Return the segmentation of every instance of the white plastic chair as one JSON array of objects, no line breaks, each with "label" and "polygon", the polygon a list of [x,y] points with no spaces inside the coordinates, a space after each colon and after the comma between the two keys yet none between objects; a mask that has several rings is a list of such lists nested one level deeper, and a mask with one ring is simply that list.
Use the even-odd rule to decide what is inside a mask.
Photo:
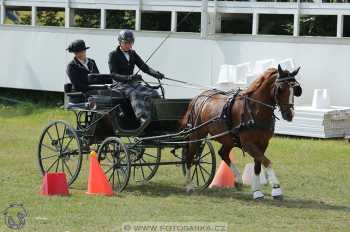
[{"label": "white plastic chair", "polygon": [[263,73],[266,69],[273,67],[273,68],[277,68],[277,65],[275,59],[265,59],[267,60],[262,60],[256,61],[254,69],[254,74],[259,75]]},{"label": "white plastic chair", "polygon": [[292,58],[288,58],[283,60],[282,60],[278,63],[280,64],[282,69],[285,70],[285,69],[289,71],[293,71],[295,69],[295,65],[293,60]]},{"label": "white plastic chair", "polygon": [[236,65],[233,66],[233,84],[237,86],[245,86],[248,84],[248,80],[247,77],[250,72],[251,74],[250,63],[246,62],[248,63],[244,63]]}]

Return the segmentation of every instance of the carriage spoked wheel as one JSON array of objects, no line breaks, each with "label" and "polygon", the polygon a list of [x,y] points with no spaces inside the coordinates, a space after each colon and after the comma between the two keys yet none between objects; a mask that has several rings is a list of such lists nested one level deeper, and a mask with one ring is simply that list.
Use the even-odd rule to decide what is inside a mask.
[{"label": "carriage spoked wheel", "polygon": [[132,172],[133,181],[138,184],[144,184],[151,180],[157,172],[161,158],[161,148],[142,148],[140,149],[130,149],[130,153],[133,153],[132,158],[132,168],[131,172]]},{"label": "carriage spoked wheel", "polygon": [[[196,152],[191,170],[191,179],[196,191],[202,191],[208,187],[212,181],[215,175],[216,167],[216,157],[214,147],[210,141],[204,141]],[[185,162],[182,165],[182,170],[184,175],[186,175],[186,164]],[[183,152],[182,156],[184,161],[185,159],[185,155]]]},{"label": "carriage spoked wheel", "polygon": [[43,175],[46,173],[55,172],[64,172],[67,178],[68,184],[71,185],[75,181],[78,176],[81,169],[82,161],[82,157],[81,144],[78,136],[75,130],[67,123],[63,121],[54,121],[44,128],[39,140],[38,149],[38,161],[40,169]]},{"label": "carriage spoked wheel", "polygon": [[129,153],[125,145],[119,138],[115,137],[109,137],[104,140],[100,146],[98,152],[98,160],[106,175],[109,181],[112,185],[114,191],[119,192],[123,191],[127,185],[130,177],[131,166],[131,162],[130,158]]}]

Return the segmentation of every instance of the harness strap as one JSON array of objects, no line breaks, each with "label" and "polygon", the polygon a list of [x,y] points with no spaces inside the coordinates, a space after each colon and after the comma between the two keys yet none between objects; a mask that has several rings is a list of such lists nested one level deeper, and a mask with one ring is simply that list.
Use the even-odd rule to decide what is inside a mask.
[{"label": "harness strap", "polygon": [[220,117],[221,118],[226,121],[228,128],[232,128],[233,124],[232,126],[231,116],[232,112],[232,108],[235,102],[237,96],[241,91],[239,88],[234,90],[233,89],[232,95],[229,97],[224,106],[221,114]]}]

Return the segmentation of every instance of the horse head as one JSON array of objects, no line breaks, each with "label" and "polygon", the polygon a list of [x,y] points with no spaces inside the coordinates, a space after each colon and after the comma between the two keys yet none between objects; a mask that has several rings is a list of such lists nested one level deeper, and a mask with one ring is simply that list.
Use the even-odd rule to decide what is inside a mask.
[{"label": "horse head", "polygon": [[273,98],[275,103],[279,108],[281,112],[283,120],[292,121],[294,116],[294,97],[300,97],[302,93],[302,89],[299,83],[295,78],[299,71],[300,67],[291,72],[287,70],[283,70],[279,64],[278,67],[278,73],[273,90]]}]

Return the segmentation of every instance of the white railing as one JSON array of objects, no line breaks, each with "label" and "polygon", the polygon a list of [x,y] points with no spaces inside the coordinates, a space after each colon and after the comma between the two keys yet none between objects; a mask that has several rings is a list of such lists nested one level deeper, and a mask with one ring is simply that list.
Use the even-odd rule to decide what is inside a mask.
[{"label": "white railing", "polygon": [[320,0],[316,3],[284,2],[255,2],[254,0],[247,2],[217,1],[199,0],[95,0],[97,1],[89,0],[0,0],[0,24],[4,24],[5,12],[6,7],[17,6],[24,6],[31,7],[32,17],[32,26],[36,26],[36,13],[38,7],[56,7],[65,9],[65,27],[68,28],[72,25],[71,21],[72,19],[71,15],[74,14],[74,9],[99,9],[101,12],[101,29],[104,29],[106,24],[106,10],[136,10],[135,30],[141,30],[141,11],[168,11],[172,12],[171,22],[171,30],[176,32],[177,12],[202,12],[202,36],[206,36],[211,33],[212,34],[219,31],[221,15],[227,13],[244,13],[253,14],[252,33],[254,35],[258,34],[259,28],[259,14],[290,14],[294,15],[294,29],[293,36],[299,36],[299,19],[301,15],[337,15],[337,37],[343,37],[344,15],[350,15],[350,3],[321,3]]}]

